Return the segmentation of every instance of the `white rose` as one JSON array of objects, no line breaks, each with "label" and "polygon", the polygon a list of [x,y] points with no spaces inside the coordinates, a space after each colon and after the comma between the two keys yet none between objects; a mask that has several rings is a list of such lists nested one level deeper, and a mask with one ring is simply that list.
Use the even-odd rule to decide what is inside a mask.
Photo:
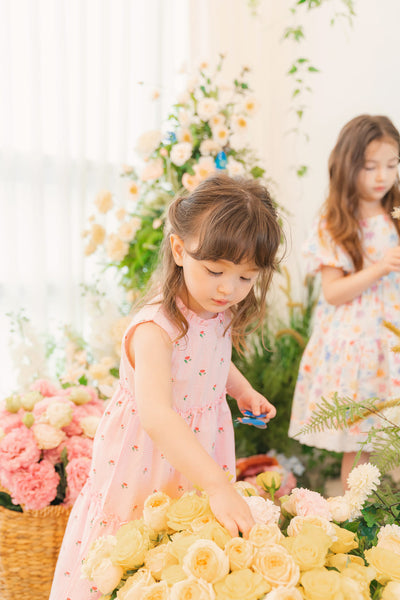
[{"label": "white rose", "polygon": [[144,522],[153,530],[157,532],[167,529],[167,512],[171,502],[171,498],[166,494],[162,492],[156,492],[147,497],[144,503],[143,514]]},{"label": "white rose", "polygon": [[206,97],[200,100],[197,106],[197,113],[200,118],[204,121],[208,121],[212,117],[217,114],[219,109],[219,105],[217,101],[213,98]]},{"label": "white rose", "polygon": [[337,522],[343,522],[349,519],[352,511],[348,498],[346,494],[343,496],[331,497],[327,499],[327,500],[332,517],[333,520]]},{"label": "white rose", "polygon": [[35,425],[30,429],[33,431],[37,444],[40,449],[47,450],[55,448],[64,440],[66,436],[65,432],[50,425],[44,423],[40,423]]},{"label": "white rose", "polygon": [[263,524],[276,524],[280,517],[280,508],[274,504],[271,500],[262,498],[261,496],[252,496],[244,498],[250,509],[252,515],[256,523]]},{"label": "white rose", "polygon": [[110,594],[119,583],[124,573],[123,569],[119,566],[113,564],[110,558],[105,558],[93,569],[92,578],[102,594]]},{"label": "white rose", "polygon": [[93,578],[93,573],[97,570],[104,559],[110,558],[111,553],[116,544],[116,540],[114,536],[109,535],[98,538],[92,543],[87,554],[82,563],[81,571],[84,577],[90,580]]},{"label": "white rose", "polygon": [[73,410],[71,405],[67,403],[63,402],[54,402],[47,407],[46,414],[49,424],[59,429],[66,426],[71,422],[73,415]]},{"label": "white rose", "polygon": [[161,132],[158,130],[153,130],[146,132],[140,136],[137,143],[136,150],[142,158],[147,158],[154,152],[161,142],[162,136]]},{"label": "white rose", "polygon": [[117,600],[136,600],[140,597],[140,593],[144,587],[149,586],[155,582],[155,581],[150,572],[147,569],[141,568],[133,575],[128,577],[123,587],[121,587],[117,593]]},{"label": "white rose", "polygon": [[181,166],[186,163],[191,156],[192,152],[192,144],[188,142],[182,142],[175,144],[172,148],[170,156],[171,162],[177,166]]},{"label": "white rose", "polygon": [[378,533],[378,540],[377,547],[385,549],[400,555],[400,526],[394,524],[382,527]]},{"label": "white rose", "polygon": [[161,158],[156,159],[148,162],[142,171],[140,176],[142,181],[146,181],[153,180],[157,179],[161,177],[164,171],[163,162]]},{"label": "white rose", "polygon": [[96,431],[100,421],[100,417],[96,416],[88,416],[86,417],[85,417],[80,420],[80,424],[83,430],[84,434],[88,437],[93,439],[95,436]]},{"label": "white rose", "polygon": [[398,600],[400,597],[400,582],[390,581],[389,581],[383,590],[382,597],[381,595],[381,600]]}]

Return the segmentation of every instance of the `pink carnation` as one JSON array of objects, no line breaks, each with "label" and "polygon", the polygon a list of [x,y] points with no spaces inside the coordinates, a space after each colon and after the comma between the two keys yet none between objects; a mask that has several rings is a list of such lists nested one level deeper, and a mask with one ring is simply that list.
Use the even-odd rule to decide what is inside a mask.
[{"label": "pink carnation", "polygon": [[19,427],[11,430],[5,437],[0,440],[0,470],[15,471],[22,468],[26,468],[33,463],[37,463],[40,458],[40,450],[36,442],[33,432],[24,426]]},{"label": "pink carnation", "polygon": [[39,392],[42,396],[46,397],[55,396],[60,392],[60,388],[55,385],[49,381],[44,379],[39,379],[31,384],[30,389]]},{"label": "pink carnation", "polygon": [[9,433],[13,429],[17,427],[21,426],[22,422],[20,414],[21,410],[17,413],[11,413],[6,410],[0,410],[0,425],[4,433]]},{"label": "pink carnation", "polygon": [[64,504],[67,505],[72,505],[75,501],[83,487],[88,477],[91,463],[91,461],[88,457],[81,456],[73,459],[69,462],[66,468],[67,480],[67,492]]},{"label": "pink carnation", "polygon": [[80,418],[78,414],[76,414],[75,409],[74,410],[71,422],[66,426],[61,429],[66,433],[66,435],[70,437],[75,436],[79,436],[83,434],[83,430],[80,424]]},{"label": "pink carnation", "polygon": [[58,463],[61,462],[61,454],[62,450],[66,447],[66,444],[65,440],[55,448],[50,449],[46,450],[43,450],[43,458],[50,462],[53,466],[54,465]]},{"label": "pink carnation", "polygon": [[39,510],[49,505],[56,496],[59,477],[54,468],[47,460],[40,461],[42,462],[31,464],[27,469],[14,473],[11,492],[13,504],[22,504],[27,510]]},{"label": "pink carnation", "polygon": [[89,438],[77,436],[73,436],[66,439],[65,444],[67,449],[67,453],[68,461],[70,462],[75,459],[82,457],[91,459],[92,456],[93,440]]},{"label": "pink carnation", "polygon": [[284,505],[285,509],[292,514],[298,516],[318,516],[328,520],[332,520],[331,512],[327,500],[317,492],[312,491],[305,488],[295,488]]}]

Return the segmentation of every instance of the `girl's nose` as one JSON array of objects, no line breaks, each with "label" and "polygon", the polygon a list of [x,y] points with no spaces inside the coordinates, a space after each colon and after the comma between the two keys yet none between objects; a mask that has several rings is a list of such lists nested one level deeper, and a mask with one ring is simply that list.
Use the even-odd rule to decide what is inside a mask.
[{"label": "girl's nose", "polygon": [[227,295],[231,294],[233,290],[233,285],[231,281],[227,279],[219,282],[218,287],[218,292],[222,294]]}]

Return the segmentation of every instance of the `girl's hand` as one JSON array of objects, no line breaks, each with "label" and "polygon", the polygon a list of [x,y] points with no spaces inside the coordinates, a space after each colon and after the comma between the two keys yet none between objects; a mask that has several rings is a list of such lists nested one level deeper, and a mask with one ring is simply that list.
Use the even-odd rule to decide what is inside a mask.
[{"label": "girl's hand", "polygon": [[241,396],[241,398],[237,400],[238,407],[242,413],[246,410],[250,410],[255,416],[265,413],[268,420],[273,419],[276,415],[276,408],[261,394],[252,388],[249,388],[245,395]]},{"label": "girl's hand", "polygon": [[396,246],[388,249],[385,253],[384,256],[379,263],[382,268],[383,274],[386,275],[394,271],[396,272],[400,272],[400,246]]},{"label": "girl's hand", "polygon": [[233,537],[237,537],[240,530],[246,538],[255,523],[248,505],[245,501],[229,482],[208,493],[210,506],[213,513],[216,518],[228,531]]}]

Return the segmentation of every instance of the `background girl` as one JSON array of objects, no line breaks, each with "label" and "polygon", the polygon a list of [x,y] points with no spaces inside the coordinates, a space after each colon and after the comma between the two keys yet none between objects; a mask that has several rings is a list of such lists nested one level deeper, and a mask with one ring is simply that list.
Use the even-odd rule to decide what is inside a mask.
[{"label": "background girl", "polygon": [[[400,326],[400,266],[399,221],[392,218],[391,213],[400,203],[398,172],[400,138],[399,133],[390,120],[384,116],[361,115],[348,122],[340,133],[329,160],[329,193],[320,216],[305,246],[305,254],[308,272],[321,273],[322,293],[315,316],[313,331],[301,362],[293,403],[289,435],[294,437],[307,422],[319,404],[322,396],[327,398],[335,392],[341,397],[350,397],[359,402],[371,398],[389,399],[400,396],[400,356],[390,351],[394,337],[382,324],[383,319]],[[348,430],[326,431],[297,436],[298,440],[305,444],[343,453],[342,466],[342,483],[344,488],[361,441],[365,441],[365,431],[376,424],[371,416]],[[365,462],[369,455],[364,452],[360,460]]]},{"label": "background girl", "polygon": [[251,322],[254,328],[263,320],[266,294],[275,265],[275,258],[281,239],[281,231],[275,209],[266,189],[252,180],[234,179],[221,175],[210,178],[201,184],[186,198],[179,198],[170,205],[169,222],[161,253],[162,263],[157,286],[152,290],[151,299],[135,316],[123,339],[119,386],[102,419],[95,438],[90,476],[72,511],[64,539],[53,583],[51,600],[89,600],[100,596],[80,576],[81,561],[94,539],[115,532],[121,523],[140,516],[145,498],[157,489],[175,497],[196,486],[209,494],[211,508],[218,520],[235,536],[239,529],[246,535],[254,523],[247,505],[228,479],[235,474],[234,438],[231,415],[225,397],[226,391],[236,399],[241,410],[251,409],[255,414],[266,413],[269,419],[275,416],[276,410],[262,395],[255,391],[231,362],[231,346],[243,347],[245,332]]}]

